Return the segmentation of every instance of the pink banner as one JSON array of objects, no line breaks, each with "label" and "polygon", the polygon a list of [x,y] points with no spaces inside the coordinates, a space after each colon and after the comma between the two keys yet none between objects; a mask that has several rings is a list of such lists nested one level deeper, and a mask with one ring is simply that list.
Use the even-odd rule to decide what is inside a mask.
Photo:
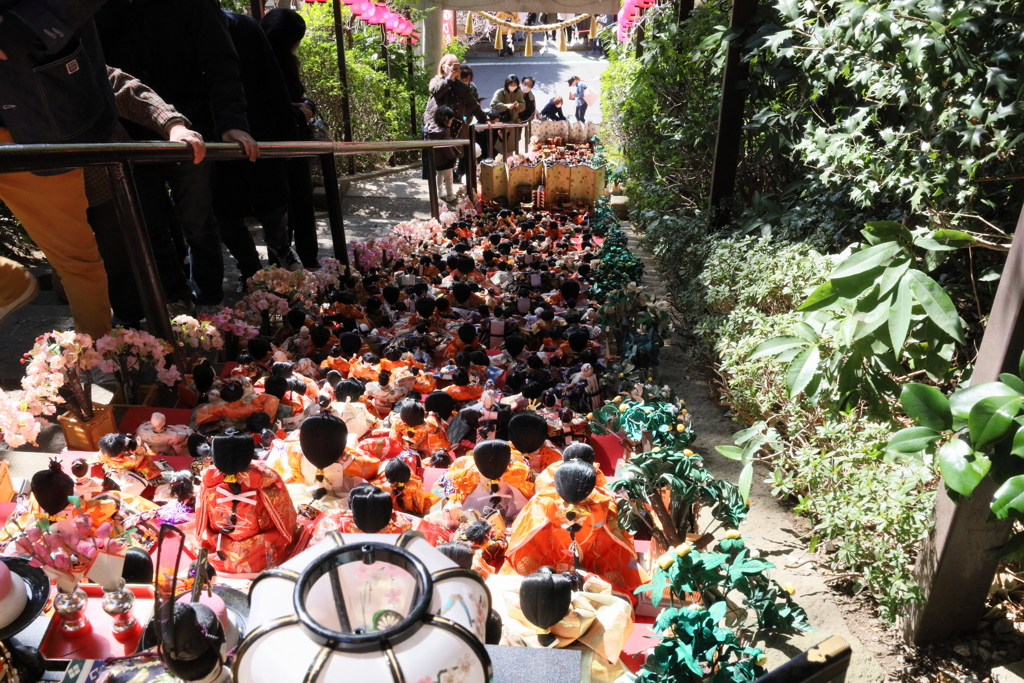
[{"label": "pink banner", "polygon": [[446,46],[447,45],[456,40],[455,12],[451,10],[442,10],[442,20],[443,42]]}]

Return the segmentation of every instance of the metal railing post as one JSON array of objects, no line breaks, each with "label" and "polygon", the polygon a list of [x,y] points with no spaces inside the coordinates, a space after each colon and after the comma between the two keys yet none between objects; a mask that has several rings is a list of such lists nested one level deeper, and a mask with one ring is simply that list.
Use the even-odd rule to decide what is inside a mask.
[{"label": "metal railing post", "polygon": [[158,272],[138,198],[130,161],[123,161],[116,165],[108,166],[108,174],[114,191],[120,232],[128,253],[133,256],[129,260],[149,329],[157,336],[171,344],[173,350],[173,362],[184,375],[184,367],[179,355]]},{"label": "metal railing post", "polygon": [[476,146],[476,132],[474,123],[469,123],[468,130],[469,137],[467,169],[466,178],[467,195],[475,198],[477,191],[477,162],[475,150]]},{"label": "metal railing post", "polygon": [[329,220],[335,258],[348,268],[347,243],[343,219],[342,203],[338,178],[333,154],[322,154],[319,158],[325,185],[325,197],[327,204]]},{"label": "metal railing post", "polygon": [[493,146],[493,127],[488,123],[488,142],[487,149],[488,151],[487,158],[494,159]]},{"label": "metal railing post", "polygon": [[432,218],[439,218],[440,212],[437,184],[437,175],[434,158],[434,154],[432,148],[425,150],[425,159],[427,171],[427,176],[431,213]]}]

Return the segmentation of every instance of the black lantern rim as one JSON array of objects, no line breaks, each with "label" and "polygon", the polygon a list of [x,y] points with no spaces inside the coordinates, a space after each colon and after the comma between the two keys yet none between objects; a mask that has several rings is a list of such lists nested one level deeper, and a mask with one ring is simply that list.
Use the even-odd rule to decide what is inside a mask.
[{"label": "black lantern rim", "polygon": [[[301,572],[293,593],[294,609],[301,625],[315,642],[336,651],[355,652],[379,650],[383,643],[397,644],[412,636],[424,624],[433,596],[433,577],[424,563],[408,551],[395,545],[371,542],[345,545],[334,549],[320,556]],[[371,564],[377,560],[387,562],[405,570],[415,579],[417,592],[408,615],[395,625],[383,630],[364,633],[348,633],[332,630],[315,621],[309,613],[305,604],[309,593],[315,583],[341,565],[356,562]],[[335,600],[345,600],[341,593],[340,584],[335,582]],[[344,609],[344,603],[335,606],[340,610]]]}]

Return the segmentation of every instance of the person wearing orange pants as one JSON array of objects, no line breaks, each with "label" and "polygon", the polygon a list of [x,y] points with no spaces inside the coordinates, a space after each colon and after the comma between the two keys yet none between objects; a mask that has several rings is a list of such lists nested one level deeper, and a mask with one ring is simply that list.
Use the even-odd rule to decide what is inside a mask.
[{"label": "person wearing orange pants", "polygon": [[[76,330],[98,339],[111,329],[111,315],[106,274],[93,232],[86,218],[87,201],[82,168],[57,175],[39,176],[27,172],[0,174],[0,198],[20,222],[62,279],[74,317]],[[0,297],[10,296],[14,302],[26,291],[25,274],[17,272],[13,262],[0,263]],[[6,128],[0,128],[0,144],[12,143],[13,139]],[[7,289],[8,278],[14,283],[14,291]],[[131,277],[131,271],[125,263],[125,277]],[[10,303],[0,299],[0,307]]]},{"label": "person wearing orange pants", "polygon": [[39,289],[37,280],[25,267],[14,261],[0,256],[0,324],[11,313],[32,300],[38,293]]}]

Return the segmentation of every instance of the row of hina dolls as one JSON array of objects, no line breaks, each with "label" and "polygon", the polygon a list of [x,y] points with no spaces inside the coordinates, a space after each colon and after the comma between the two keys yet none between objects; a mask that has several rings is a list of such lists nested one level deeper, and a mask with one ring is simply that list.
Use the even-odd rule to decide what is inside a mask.
[{"label": "row of hina dolls", "polygon": [[[291,309],[276,336],[251,338],[235,364],[218,375],[207,362],[196,367],[188,382],[198,401],[189,426],[170,426],[159,412],[134,433],[104,436],[95,457],[72,468],[71,487],[19,514],[60,516],[71,492],[90,512],[97,525],[109,520],[143,529],[170,522],[183,530],[194,553],[204,549],[217,574],[249,577],[281,563],[332,533],[399,533],[414,529],[463,565],[499,582],[538,575],[546,587],[565,572],[575,590],[616,599],[617,618],[628,619],[636,588],[646,581],[630,535],[619,526],[615,499],[589,445],[588,413],[602,405],[603,349],[589,293],[596,244],[585,224],[587,215],[515,215],[505,212],[454,223],[441,243],[387,268],[371,268],[357,277],[345,277],[322,309]],[[190,471],[170,472],[160,458],[191,455]],[[537,646],[537,630],[525,627],[514,638]],[[561,646],[568,642],[542,638],[541,646]],[[604,653],[603,664],[617,661],[618,651]]]}]

